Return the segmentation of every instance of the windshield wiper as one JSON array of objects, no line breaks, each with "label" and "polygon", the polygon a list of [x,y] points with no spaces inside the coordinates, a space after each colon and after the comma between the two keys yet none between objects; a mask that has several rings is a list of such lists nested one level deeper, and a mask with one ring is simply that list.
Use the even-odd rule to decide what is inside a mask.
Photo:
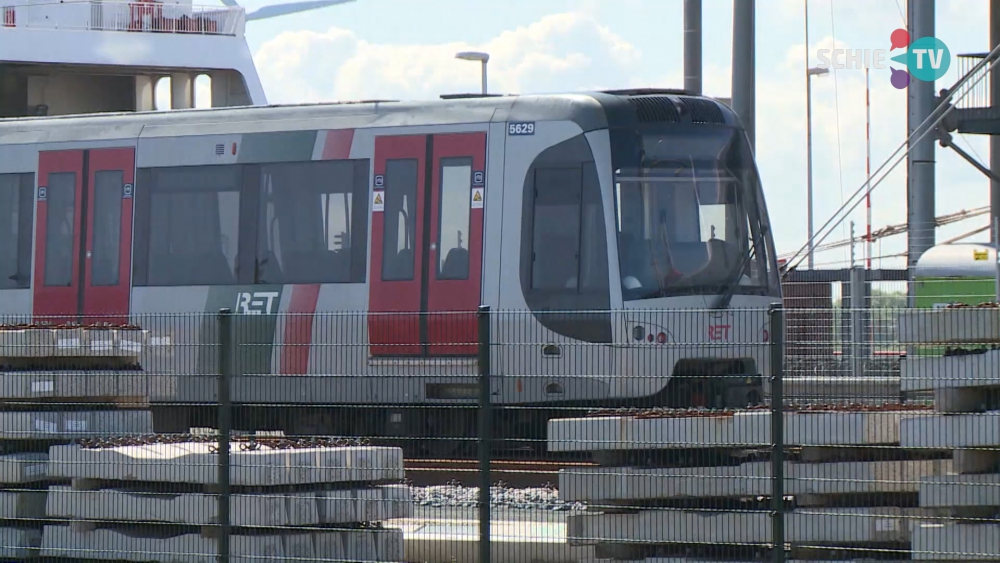
[{"label": "windshield wiper", "polygon": [[[717,301],[713,309],[723,309],[728,308],[732,298],[739,286],[739,283],[744,274],[744,270],[756,254],[756,244],[753,244],[749,252],[745,254],[739,265],[736,269],[734,277],[726,285],[726,289]],[[766,237],[768,232],[767,228],[761,229],[761,238]]]}]

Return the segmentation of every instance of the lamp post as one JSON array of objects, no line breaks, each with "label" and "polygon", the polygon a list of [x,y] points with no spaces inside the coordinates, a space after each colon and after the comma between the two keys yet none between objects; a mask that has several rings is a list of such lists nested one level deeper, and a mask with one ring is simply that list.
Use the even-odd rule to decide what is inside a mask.
[{"label": "lamp post", "polygon": [[481,90],[483,95],[487,95],[487,64],[490,57],[488,53],[480,52],[467,51],[465,52],[459,52],[454,56],[458,59],[472,61],[478,61],[482,64],[481,79],[482,83]]},{"label": "lamp post", "polygon": [[807,136],[807,224],[808,250],[807,259],[808,269],[814,269],[814,221],[813,198],[812,149],[812,123],[811,82],[813,76],[822,76],[829,73],[828,68],[809,67],[810,52],[808,16],[808,0],[804,0],[804,12],[805,56],[807,96],[806,118]]},{"label": "lamp post", "polygon": [[807,213],[808,245],[808,267],[810,270],[814,269],[814,226],[813,193],[812,148],[812,125],[811,82],[813,76],[821,76],[826,75],[830,72],[827,68],[809,67],[807,62],[806,78],[807,86],[807,106],[806,110],[807,114],[806,118],[807,136],[807,205],[808,209]]}]

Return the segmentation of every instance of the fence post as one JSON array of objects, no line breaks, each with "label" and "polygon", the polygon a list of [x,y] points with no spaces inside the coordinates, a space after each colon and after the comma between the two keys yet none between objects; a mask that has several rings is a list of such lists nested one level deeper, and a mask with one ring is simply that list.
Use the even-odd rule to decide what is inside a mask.
[{"label": "fence post", "polygon": [[491,515],[490,511],[491,497],[491,481],[490,468],[493,437],[492,433],[491,360],[491,337],[490,306],[479,306],[477,314],[478,332],[479,404],[479,501],[479,563],[491,563]]},{"label": "fence post", "polygon": [[218,313],[219,371],[217,392],[219,404],[218,419],[219,432],[218,463],[218,510],[220,530],[218,538],[218,563],[230,563],[230,536],[231,528],[230,505],[231,494],[230,471],[230,445],[232,429],[231,379],[233,375],[234,363],[233,336],[233,317],[231,309],[223,308]]},{"label": "fence post", "polygon": [[771,416],[772,472],[772,539],[774,547],[773,556],[773,563],[785,563],[784,457],[783,398],[784,348],[784,312],[781,304],[774,304],[769,311],[770,351]]}]

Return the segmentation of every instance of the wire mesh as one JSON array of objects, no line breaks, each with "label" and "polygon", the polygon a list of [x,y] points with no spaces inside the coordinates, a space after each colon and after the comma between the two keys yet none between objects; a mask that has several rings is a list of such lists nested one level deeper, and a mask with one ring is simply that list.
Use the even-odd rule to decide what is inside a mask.
[{"label": "wire mesh", "polygon": [[[996,417],[1000,407],[1000,309],[970,297],[968,306],[942,301],[907,310],[888,298],[877,307],[833,307],[836,295],[806,307],[766,310],[607,311],[547,313],[511,312],[374,315],[360,313],[135,315],[80,324],[60,319],[0,319],[0,554],[5,560],[30,558],[140,561],[283,560],[434,562],[484,560],[478,545],[486,529],[491,561],[635,561],[662,556],[724,561],[867,559],[988,560],[1000,553],[1000,426]],[[489,526],[481,527],[480,492],[483,466],[490,468]]]}]

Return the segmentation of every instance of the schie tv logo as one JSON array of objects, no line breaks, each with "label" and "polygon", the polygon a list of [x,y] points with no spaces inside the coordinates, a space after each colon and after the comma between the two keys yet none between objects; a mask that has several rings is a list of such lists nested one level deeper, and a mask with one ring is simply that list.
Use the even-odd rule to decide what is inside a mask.
[{"label": "schie tv logo", "polygon": [[[911,43],[909,33],[904,29],[897,29],[890,35],[891,45],[890,51],[900,48],[908,48],[906,52],[889,59],[906,67],[905,69],[890,68],[892,85],[898,89],[904,89],[911,83],[911,77],[924,82],[932,82],[943,77],[950,67],[951,55],[947,46],[940,40],[931,36],[919,38]],[[819,61],[818,68],[853,69],[867,68],[885,69],[886,49],[820,49],[817,53]]]}]

